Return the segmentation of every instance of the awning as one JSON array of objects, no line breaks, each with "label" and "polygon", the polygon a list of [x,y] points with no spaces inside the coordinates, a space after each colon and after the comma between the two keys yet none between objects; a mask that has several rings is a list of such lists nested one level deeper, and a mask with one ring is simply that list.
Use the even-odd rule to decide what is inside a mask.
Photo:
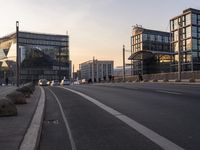
[{"label": "awning", "polygon": [[148,59],[154,57],[154,55],[151,51],[147,51],[141,50],[143,51],[139,51],[132,54],[128,59],[131,60],[143,60]]},{"label": "awning", "polygon": [[168,56],[173,55],[176,53],[171,52],[157,51],[150,51],[146,50],[142,50],[137,52],[136,52],[131,55],[128,59],[131,60],[144,60],[154,57],[156,55],[170,55]]}]

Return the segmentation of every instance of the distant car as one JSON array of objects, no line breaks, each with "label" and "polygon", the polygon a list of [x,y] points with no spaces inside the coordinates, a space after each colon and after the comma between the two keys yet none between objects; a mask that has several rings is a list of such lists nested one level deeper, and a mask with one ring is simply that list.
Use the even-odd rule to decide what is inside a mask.
[{"label": "distant car", "polygon": [[60,84],[61,85],[70,85],[70,81],[66,79],[63,79]]},{"label": "distant car", "polygon": [[41,86],[47,86],[48,85],[47,82],[49,82],[45,79],[41,79],[38,81],[38,85]]},{"label": "distant car", "polygon": [[57,80],[52,80],[50,85],[52,86],[56,86],[60,85],[59,81]]},{"label": "distant car", "polygon": [[51,81],[47,81],[47,85],[51,86],[49,85],[51,85]]}]

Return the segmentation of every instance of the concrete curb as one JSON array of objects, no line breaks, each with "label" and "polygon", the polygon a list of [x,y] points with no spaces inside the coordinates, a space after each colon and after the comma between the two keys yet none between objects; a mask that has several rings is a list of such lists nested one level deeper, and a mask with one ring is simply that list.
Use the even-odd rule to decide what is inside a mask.
[{"label": "concrete curb", "polygon": [[36,150],[38,146],[41,132],[43,118],[44,114],[45,100],[45,94],[44,89],[40,87],[41,91],[41,95],[39,101],[34,115],[30,125],[28,129],[20,146],[20,149],[18,150]]}]

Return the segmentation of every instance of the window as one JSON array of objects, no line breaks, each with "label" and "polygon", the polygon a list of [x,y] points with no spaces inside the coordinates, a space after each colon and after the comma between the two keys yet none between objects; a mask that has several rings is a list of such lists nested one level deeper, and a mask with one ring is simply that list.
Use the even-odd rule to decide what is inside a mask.
[{"label": "window", "polygon": [[192,37],[197,37],[197,27],[196,26],[192,26]]},{"label": "window", "polygon": [[177,42],[173,44],[173,48],[176,53],[178,50],[178,42]]},{"label": "window", "polygon": [[182,37],[183,39],[186,38],[186,28],[182,28]]},{"label": "window", "polygon": [[147,34],[142,34],[142,40],[145,41],[147,40]]},{"label": "window", "polygon": [[175,31],[174,34],[174,41],[178,41],[178,31]]},{"label": "window", "polygon": [[187,39],[186,42],[186,50],[191,50],[191,39]]},{"label": "window", "polygon": [[178,24],[178,19],[175,19],[174,22],[174,29],[178,29],[179,25]]},{"label": "window", "polygon": [[182,16],[182,25],[185,26],[186,24],[185,20],[185,16]]},{"label": "window", "polygon": [[158,35],[157,37],[157,41],[160,42],[162,42],[162,36]]},{"label": "window", "polygon": [[187,14],[186,17],[186,25],[190,25],[191,23],[191,14]]},{"label": "window", "polygon": [[187,27],[186,30],[186,38],[192,37],[191,36],[191,27]]},{"label": "window", "polygon": [[154,35],[150,35],[150,39],[151,41],[155,41],[155,36]]},{"label": "window", "polygon": [[196,14],[192,14],[192,24],[196,25],[197,23],[197,15]]},{"label": "window", "polygon": [[169,37],[164,36],[166,37],[164,37],[164,42],[167,43],[169,43]]},{"label": "window", "polygon": [[200,25],[200,15],[198,15],[198,25]]},{"label": "window", "polygon": [[192,48],[193,50],[197,50],[197,39],[192,39]]},{"label": "window", "polygon": [[174,30],[174,21],[172,21],[174,20],[170,21],[170,24],[171,30]]}]

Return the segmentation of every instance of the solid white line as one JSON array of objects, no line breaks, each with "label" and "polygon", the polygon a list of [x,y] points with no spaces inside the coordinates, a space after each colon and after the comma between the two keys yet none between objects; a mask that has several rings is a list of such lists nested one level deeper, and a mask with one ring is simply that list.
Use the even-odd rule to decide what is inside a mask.
[{"label": "solid white line", "polygon": [[125,123],[152,141],[161,147],[166,150],[183,150],[185,149],[181,147],[172,142],[160,135],[150,129],[149,129],[141,124],[126,116],[110,107],[109,107],[95,99],[92,98],[87,95],[77,91],[65,87],[61,87],[67,90],[77,94],[81,96],[87,100],[95,104],[104,110],[111,114]]},{"label": "solid white line", "polygon": [[52,90],[48,88],[49,90],[54,96],[57,102],[61,112],[63,120],[64,120],[65,125],[68,132],[69,137],[72,150],[76,150],[76,146],[73,138],[72,135],[69,125],[69,124],[64,113],[62,106],[58,98]]},{"label": "solid white line", "polygon": [[177,95],[181,95],[181,93],[169,91],[163,90],[156,90],[157,92],[164,93]]}]

